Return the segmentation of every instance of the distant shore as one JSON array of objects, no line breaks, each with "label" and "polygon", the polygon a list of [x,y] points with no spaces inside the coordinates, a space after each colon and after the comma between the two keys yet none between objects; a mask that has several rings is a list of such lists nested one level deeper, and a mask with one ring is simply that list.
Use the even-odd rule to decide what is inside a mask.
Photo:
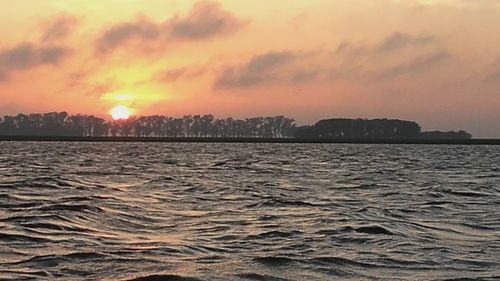
[{"label": "distant shore", "polygon": [[165,138],[159,137],[76,137],[54,136],[0,136],[0,141],[16,141],[59,142],[140,142],[159,143],[163,142],[168,143],[295,143],[312,144],[316,143],[349,144],[431,144],[454,145],[500,145],[500,139],[468,139],[460,140],[454,139],[450,140],[444,139],[352,139],[330,138],[243,138],[231,137],[227,138],[199,137],[169,137]]}]

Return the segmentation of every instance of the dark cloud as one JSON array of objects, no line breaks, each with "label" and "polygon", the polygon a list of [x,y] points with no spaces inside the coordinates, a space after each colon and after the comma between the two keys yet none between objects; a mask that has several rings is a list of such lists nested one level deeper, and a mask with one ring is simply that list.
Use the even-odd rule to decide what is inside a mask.
[{"label": "dark cloud", "polygon": [[4,80],[8,77],[10,73],[14,71],[31,69],[43,65],[55,65],[59,63],[70,53],[70,49],[63,47],[40,47],[30,43],[22,43],[9,49],[0,50],[0,73],[3,73]]},{"label": "dark cloud", "polygon": [[500,82],[500,68],[488,74],[485,80],[487,81],[485,82]]},{"label": "dark cloud", "polygon": [[13,48],[0,51],[0,65],[8,71],[11,70],[17,70],[26,69],[45,64],[57,64],[69,53],[69,49],[62,47],[38,47],[30,43],[22,43]]},{"label": "dark cloud", "polygon": [[382,79],[386,79],[402,75],[413,74],[426,71],[448,61],[452,58],[450,54],[443,50],[439,45],[438,39],[431,35],[419,35],[417,36],[406,33],[396,32],[388,36],[379,42],[374,44],[356,45],[346,42],[339,45],[332,58],[338,63],[331,69],[329,77],[333,80],[337,80],[341,78],[348,78],[373,82]]},{"label": "dark cloud", "polygon": [[46,42],[61,40],[65,39],[74,29],[78,21],[76,17],[69,15],[61,15],[45,23],[45,26],[41,37],[41,41]]},{"label": "dark cloud", "polygon": [[97,41],[96,46],[97,50],[101,53],[107,52],[121,46],[132,39],[141,39],[146,41],[150,40],[154,40],[158,38],[160,34],[160,30],[159,26],[154,23],[150,21],[145,19],[134,22],[122,23],[114,26],[107,30],[101,35]]},{"label": "dark cloud", "polygon": [[195,40],[206,39],[221,35],[229,34],[238,30],[245,23],[228,12],[223,10],[219,3],[204,1],[196,3],[186,17],[176,16],[163,22],[157,23],[146,18],[131,22],[117,24],[106,30],[102,34],[97,40],[96,45],[98,52],[105,53],[121,47],[129,41],[133,39],[137,39],[146,44],[162,40],[165,42],[171,42],[181,40]]},{"label": "dark cloud", "polygon": [[363,45],[357,46],[353,44],[348,42],[344,42],[340,44],[337,48],[336,53],[338,54],[354,56],[362,56],[379,55],[388,54],[405,48],[416,47],[422,47],[433,43],[437,40],[434,36],[428,35],[422,35],[416,36],[406,33],[397,32],[390,35],[384,39],[379,44],[371,45]]},{"label": "dark cloud", "polygon": [[429,54],[417,57],[410,61],[405,63],[400,64],[390,68],[384,70],[377,75],[383,78],[389,78],[401,75],[412,74],[429,70],[437,65],[446,61],[451,57],[447,52],[441,51],[437,51]]},{"label": "dark cloud", "polygon": [[223,70],[217,78],[215,84],[215,88],[221,89],[247,87],[253,87],[267,82],[279,80],[280,76],[277,70],[293,62],[297,56],[291,52],[283,51],[285,52],[272,52],[262,55],[256,56],[247,63],[237,67],[229,67]]},{"label": "dark cloud", "polygon": [[178,16],[167,22],[167,26],[170,30],[170,37],[182,39],[203,39],[219,35],[233,32],[239,29],[243,23],[229,12],[222,10],[222,9],[219,3],[205,1],[195,4],[189,14],[184,18]]}]

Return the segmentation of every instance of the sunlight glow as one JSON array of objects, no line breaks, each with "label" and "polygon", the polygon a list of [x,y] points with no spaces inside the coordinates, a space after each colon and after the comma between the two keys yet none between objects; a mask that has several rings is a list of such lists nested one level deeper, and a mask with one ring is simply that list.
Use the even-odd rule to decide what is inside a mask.
[{"label": "sunlight glow", "polygon": [[130,116],[131,115],[130,111],[127,107],[123,106],[117,106],[111,110],[111,115],[114,120],[127,120]]}]

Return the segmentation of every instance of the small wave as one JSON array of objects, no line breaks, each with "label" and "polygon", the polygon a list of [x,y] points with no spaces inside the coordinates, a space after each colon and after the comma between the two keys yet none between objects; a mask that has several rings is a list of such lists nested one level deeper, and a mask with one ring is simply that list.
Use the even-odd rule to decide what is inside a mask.
[{"label": "small wave", "polygon": [[227,162],[218,162],[214,164],[213,163],[212,167],[219,167],[224,166],[229,163]]},{"label": "small wave", "polygon": [[255,273],[245,273],[241,274],[238,274],[235,276],[244,279],[258,281],[288,281],[291,279],[286,279],[272,276],[268,275],[261,274]]},{"label": "small wave", "polygon": [[43,206],[37,209],[37,210],[42,211],[67,211],[82,212],[89,211],[95,213],[100,213],[104,210],[96,206],[91,206],[87,204],[52,204],[54,205]]},{"label": "small wave", "polygon": [[0,241],[4,241],[13,242],[17,241],[32,242],[38,242],[42,243],[45,242],[50,242],[51,240],[44,238],[39,237],[29,236],[18,234],[12,234],[4,233],[0,233]]},{"label": "small wave", "polygon": [[257,234],[258,235],[250,235],[246,237],[249,239],[257,239],[276,238],[289,238],[302,233],[299,231],[292,231],[288,232],[282,231],[272,230],[274,231],[269,231]]},{"label": "small wave", "polygon": [[67,218],[57,214],[41,214],[39,215],[15,215],[13,216],[0,219],[0,222],[8,222],[12,223],[13,222],[20,222],[22,223],[26,222],[28,223],[34,221],[40,220],[42,219],[59,220],[67,222],[71,222],[71,220]]},{"label": "small wave", "polygon": [[61,231],[71,231],[72,229],[59,225],[50,223],[26,223],[21,225],[24,227],[34,229],[43,229]]},{"label": "small wave", "polygon": [[25,181],[20,181],[15,183],[16,187],[39,188],[53,189],[57,189],[71,187],[73,186],[70,181],[56,177],[38,177],[38,178],[23,180]]},{"label": "small wave", "polygon": [[0,280],[17,280],[15,281],[22,280],[37,280],[37,278],[50,277],[52,276],[46,271],[40,270],[30,270],[24,269],[26,270],[0,270],[0,276],[5,276],[3,277],[10,275],[21,276],[25,276],[23,277],[19,277],[11,279],[5,278],[0,277]]},{"label": "small wave", "polygon": [[495,231],[495,229],[494,228],[482,225],[475,224],[471,223],[465,223],[465,222],[461,225],[468,227],[478,230],[491,231]]},{"label": "small wave", "polygon": [[371,268],[376,267],[376,265],[360,262],[358,262],[354,260],[342,257],[332,256],[324,256],[320,257],[312,258],[310,261],[317,263],[324,264],[329,264],[344,265],[355,266],[365,268]]},{"label": "small wave", "polygon": [[262,215],[257,219],[260,221],[270,221],[275,220],[279,218],[279,216],[273,215]]},{"label": "small wave", "polygon": [[35,256],[25,260],[19,261],[12,263],[13,265],[18,264],[30,264],[50,266],[54,265],[55,266],[61,263],[66,262],[74,263],[78,262],[87,261],[94,261],[103,259],[107,257],[106,255],[96,253],[84,252],[77,252],[63,255],[45,255]]},{"label": "small wave", "polygon": [[263,264],[267,266],[285,266],[290,264],[296,262],[296,260],[290,258],[278,256],[270,256],[266,257],[259,257],[253,258],[254,261]]},{"label": "small wave", "polygon": [[171,182],[176,181],[176,178],[171,176],[162,176],[155,178],[147,182],[147,183],[151,184],[158,183]]},{"label": "small wave", "polygon": [[474,277],[470,278],[470,277],[466,278],[460,277],[460,278],[442,279],[438,281],[496,281],[500,280],[500,275],[496,276],[484,277]]},{"label": "small wave", "polygon": [[0,203],[0,208],[10,209],[14,211],[20,209],[24,209],[37,207],[43,204],[44,203],[38,202],[28,202],[26,203]]},{"label": "small wave", "polygon": [[368,226],[354,227],[348,226],[343,229],[346,231],[354,231],[360,233],[370,234],[375,235],[394,235],[394,233],[381,226],[377,225],[372,225]]},{"label": "small wave", "polygon": [[429,201],[427,202],[421,203],[422,206],[440,206],[454,203],[451,201]]},{"label": "small wave", "polygon": [[203,280],[197,278],[191,277],[183,277],[185,276],[166,274],[168,275],[152,275],[143,277],[139,277],[132,279],[127,280],[129,281],[201,281]]},{"label": "small wave", "polygon": [[482,197],[490,196],[492,194],[469,191],[465,191],[451,190],[446,190],[443,192],[457,196],[466,197],[471,197],[475,198]]},{"label": "small wave", "polygon": [[324,207],[324,205],[298,200],[287,200],[272,198],[270,199],[266,199],[259,202],[248,205],[247,207],[251,208],[258,207],[271,207],[286,206],[307,207]]}]

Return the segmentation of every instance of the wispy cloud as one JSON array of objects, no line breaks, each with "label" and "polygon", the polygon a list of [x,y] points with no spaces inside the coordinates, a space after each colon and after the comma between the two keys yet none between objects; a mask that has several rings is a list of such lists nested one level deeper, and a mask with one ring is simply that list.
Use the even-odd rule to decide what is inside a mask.
[{"label": "wispy cloud", "polygon": [[375,82],[404,75],[428,72],[434,68],[451,60],[452,56],[447,50],[440,46],[439,40],[434,36],[429,34],[413,35],[407,33],[395,32],[382,39],[378,43],[357,45],[346,42],[340,44],[334,53],[332,60],[338,62],[330,72],[330,78],[336,80],[346,78],[356,79],[359,82],[368,81]]},{"label": "wispy cloud", "polygon": [[356,45],[348,42],[344,42],[339,45],[336,51],[337,53],[342,55],[359,56],[384,55],[410,48],[416,49],[426,47],[436,43],[437,40],[434,36],[426,34],[422,35],[412,35],[408,33],[399,32],[395,32],[386,37],[380,42],[376,44]]},{"label": "wispy cloud", "polygon": [[166,29],[168,30],[170,38],[192,40],[209,38],[214,36],[228,34],[236,31],[245,23],[229,12],[222,10],[221,6],[218,3],[205,1],[195,4],[189,14],[185,17],[177,16],[166,22]]},{"label": "wispy cloud", "polygon": [[246,63],[242,65],[225,68],[218,76],[215,83],[215,88],[221,89],[247,87],[251,87],[266,83],[267,82],[274,81],[280,78],[278,70],[283,67],[292,63],[297,58],[296,54],[289,51],[284,51],[280,52],[272,52],[256,56]]},{"label": "wispy cloud", "polygon": [[156,73],[153,78],[154,81],[164,83],[168,83],[175,82],[182,79],[192,79],[197,78],[205,74],[208,70],[204,67],[197,67],[194,66],[190,67],[183,67],[163,70]]},{"label": "wispy cloud", "polygon": [[375,51],[380,52],[390,52],[398,50],[407,47],[417,47],[421,46],[426,45],[435,41],[435,37],[428,35],[413,36],[406,33],[396,32],[391,35],[384,40],[381,44],[375,47]]},{"label": "wispy cloud", "polygon": [[96,48],[99,53],[105,53],[113,50],[124,45],[124,44],[133,39],[139,39],[145,41],[152,40],[156,40],[160,34],[160,28],[156,23],[144,18],[133,22],[122,23],[115,25],[104,32],[99,38],[96,43]]},{"label": "wispy cloud", "polygon": [[135,39],[140,41],[144,44],[160,41],[165,44],[185,40],[201,40],[229,34],[235,32],[243,26],[244,21],[237,18],[229,12],[222,9],[222,7],[217,2],[203,1],[195,4],[187,15],[183,17],[178,15],[163,22],[158,23],[145,17],[139,19],[131,22],[119,23],[105,30],[98,38],[96,44],[96,48],[99,53],[105,53],[110,52],[125,45],[130,41]]},{"label": "wispy cloud", "polygon": [[484,79],[485,82],[491,83],[495,83],[500,82],[500,58],[494,65],[491,70],[487,73],[485,78]]},{"label": "wispy cloud", "polygon": [[79,20],[75,17],[67,14],[63,14],[56,17],[45,22],[43,25],[42,36],[41,34],[40,40],[44,42],[50,42],[54,41],[63,40],[73,32]]},{"label": "wispy cloud", "polygon": [[431,53],[416,57],[407,62],[404,62],[383,70],[376,74],[376,78],[390,78],[402,75],[415,74],[421,72],[430,71],[434,67],[448,60],[450,56],[447,52],[443,51],[437,51]]},{"label": "wispy cloud", "polygon": [[26,70],[45,65],[56,65],[62,61],[72,51],[66,47],[54,46],[38,46],[32,43],[25,42],[11,48],[0,50],[0,73],[3,73],[4,80],[14,71]]}]

